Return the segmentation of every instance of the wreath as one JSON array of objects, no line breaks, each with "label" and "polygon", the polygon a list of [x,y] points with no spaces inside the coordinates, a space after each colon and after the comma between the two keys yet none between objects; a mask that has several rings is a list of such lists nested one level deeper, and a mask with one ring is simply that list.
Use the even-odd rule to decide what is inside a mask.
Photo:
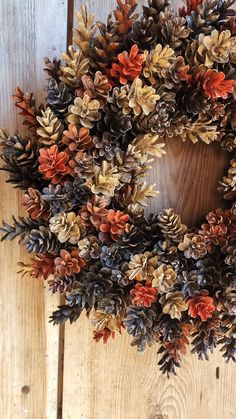
[{"label": "wreath", "polygon": [[235,13],[232,7],[234,0],[187,0],[187,5],[176,13],[169,7],[168,0],[149,0],[140,19],[136,13],[137,0],[118,0],[114,16],[108,15],[107,24],[95,23],[93,14],[88,14],[84,5],[77,14],[78,24],[74,31],[74,46],[69,46],[67,54],[62,54],[62,61],[45,59],[46,71],[49,77],[46,86],[46,103],[36,108],[33,96],[17,88],[13,98],[28,131],[26,137],[17,132],[11,136],[2,128],[1,135],[3,169],[9,173],[8,182],[23,190],[22,204],[28,216],[13,219],[13,226],[3,221],[2,240],[11,240],[18,236],[32,257],[30,263],[19,263],[21,274],[48,281],[50,291],[65,294],[66,304],[59,306],[50,318],[53,323],[75,322],[84,310],[94,326],[94,340],[106,342],[124,329],[133,337],[132,344],[140,351],[156,343],[161,357],[159,363],[162,373],[175,373],[182,356],[191,341],[192,350],[202,359],[219,344],[225,359],[235,361],[236,339],[236,158],[233,154],[228,172],[220,183],[219,189],[229,204],[229,209],[213,209],[206,217],[206,222],[198,228],[187,228],[173,209],[165,209],[157,215],[145,215],[144,208],[156,193],[155,186],[146,182],[151,162],[165,154],[165,142],[172,137],[177,141],[202,141],[207,144],[217,140],[222,148],[234,153],[236,148],[236,103],[235,98],[236,24]]}]

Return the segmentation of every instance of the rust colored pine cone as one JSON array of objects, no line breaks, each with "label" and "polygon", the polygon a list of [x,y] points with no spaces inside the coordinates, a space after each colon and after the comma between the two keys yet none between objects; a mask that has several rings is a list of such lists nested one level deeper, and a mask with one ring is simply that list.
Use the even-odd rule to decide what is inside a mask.
[{"label": "rust colored pine cone", "polygon": [[65,250],[66,249],[61,249],[60,252],[60,256],[55,258],[54,262],[55,266],[55,272],[61,276],[71,276],[76,273],[79,273],[81,269],[85,266],[85,261],[81,258],[79,256],[79,250],[77,249],[73,249],[69,251]]},{"label": "rust colored pine cone", "polygon": [[24,194],[22,201],[22,203],[25,208],[33,220],[40,218],[46,220],[49,218],[50,214],[50,208],[47,202],[45,202],[42,198],[41,193],[37,190],[29,187],[27,193]]}]

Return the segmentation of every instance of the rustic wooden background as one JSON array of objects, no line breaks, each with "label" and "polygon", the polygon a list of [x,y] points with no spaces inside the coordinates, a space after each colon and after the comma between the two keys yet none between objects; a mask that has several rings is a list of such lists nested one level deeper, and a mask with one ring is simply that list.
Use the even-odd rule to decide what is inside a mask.
[{"label": "rustic wooden background", "polygon": [[[49,295],[43,283],[27,279],[21,280],[17,273],[17,261],[25,259],[24,250],[15,242],[1,244],[0,295],[0,326],[1,330],[0,345],[0,419],[11,419],[116,419],[232,419],[236,417],[235,378],[236,367],[232,365],[226,366],[219,353],[215,353],[209,362],[200,362],[190,354],[185,358],[181,372],[170,380],[160,375],[157,364],[156,348],[148,349],[145,354],[139,354],[129,346],[130,338],[124,334],[106,345],[93,343],[89,322],[84,318],[77,324],[60,329],[48,324],[48,316],[60,302],[59,297]],[[43,101],[44,93],[42,89],[45,78],[43,71],[43,57],[48,56],[52,58],[65,50],[73,18],[73,11],[83,2],[79,0],[0,0],[0,29],[1,34],[0,55],[0,123],[8,128],[12,134],[21,125],[12,104],[11,96],[16,85],[35,92],[38,102]],[[218,181],[227,166],[229,155],[213,145],[207,147],[201,144],[182,144],[173,140],[167,144],[167,156],[156,163],[149,181],[156,181],[160,194],[151,204],[151,211],[172,206],[183,215],[184,222],[194,224],[201,222],[208,210],[221,204],[220,197],[216,190]],[[4,183],[5,175],[1,173],[0,188],[1,194],[0,207],[1,217],[10,222],[12,214],[20,214],[20,193]],[[91,0],[85,2],[89,8],[94,10],[98,19],[103,20],[114,7],[116,0]],[[139,9],[145,1],[139,0]],[[180,4],[179,0],[174,2],[176,7]]]}]

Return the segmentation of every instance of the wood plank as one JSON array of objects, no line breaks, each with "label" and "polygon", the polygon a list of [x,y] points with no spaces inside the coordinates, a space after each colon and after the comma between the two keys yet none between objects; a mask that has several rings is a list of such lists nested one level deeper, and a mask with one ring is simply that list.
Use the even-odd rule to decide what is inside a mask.
[{"label": "wood plank", "polygon": [[[73,325],[66,325],[65,333],[63,408],[63,419],[168,419],[234,419],[236,404],[234,394],[236,366],[231,364],[226,365],[217,351],[208,362],[199,362],[195,356],[189,354],[185,359],[177,377],[168,379],[160,374],[158,364],[157,348],[148,349],[144,354],[137,353],[135,349],[130,347],[130,337],[124,333],[105,345],[94,343],[92,339],[92,328],[85,316]],[[201,222],[208,210],[221,205],[221,197],[216,191],[217,184],[227,165],[230,156],[221,150],[216,143],[207,147],[203,144],[183,144],[172,139],[166,146],[167,155],[156,163],[149,178],[149,182],[156,182],[160,193],[157,198],[152,200],[149,210],[155,212],[167,207],[173,207],[183,216],[183,221],[193,225]],[[113,10],[116,0],[103,0],[101,5],[101,0],[91,0],[84,3],[95,12],[97,20],[105,20],[107,13]],[[84,1],[74,0],[75,10]],[[216,373],[217,366],[220,374],[218,379]],[[176,7],[183,2],[175,2]],[[140,8],[144,1],[139,1]]]},{"label": "wood plank", "polygon": [[[1,396],[0,409],[0,417],[6,419],[20,419],[24,418],[37,419],[53,419],[57,417],[57,375],[59,330],[48,324],[48,315],[58,303],[58,297],[52,297],[48,295],[44,300],[44,284],[30,279],[21,280],[17,275],[17,262],[25,259],[25,250],[16,243],[3,243],[0,248],[1,255],[0,304],[1,308],[0,369]],[[43,70],[43,59],[46,55],[53,57],[65,49],[66,43],[67,15],[67,2],[60,0],[43,1],[29,0],[3,0],[0,5],[1,10],[0,17],[1,36],[0,59],[1,65],[0,96],[1,124],[7,127],[12,134],[16,129],[21,129],[20,119],[16,115],[16,111],[12,104],[11,96],[17,84],[25,90],[34,91],[39,103],[43,100],[45,93],[42,88],[45,77]],[[0,184],[1,197],[0,208],[1,217],[10,222],[11,214],[18,215],[21,211],[20,198],[21,194],[4,183],[6,176],[1,173]]]}]

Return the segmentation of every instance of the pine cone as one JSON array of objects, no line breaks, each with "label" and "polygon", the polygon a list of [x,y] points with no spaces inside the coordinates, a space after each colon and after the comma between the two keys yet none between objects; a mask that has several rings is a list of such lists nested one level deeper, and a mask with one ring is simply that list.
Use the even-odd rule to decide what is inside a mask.
[{"label": "pine cone", "polygon": [[47,253],[58,253],[59,250],[61,245],[60,244],[57,239],[55,235],[54,235],[49,231],[47,227],[46,227],[42,225],[37,229],[33,229],[28,235],[27,234],[24,240],[24,243],[28,252],[29,253],[33,252],[37,254],[49,252]]},{"label": "pine cone", "polygon": [[102,162],[102,166],[94,165],[94,172],[88,178],[86,182],[86,186],[90,189],[92,193],[97,194],[102,194],[109,197],[114,196],[115,189],[119,186],[119,180],[120,176],[118,172],[116,167],[111,167],[113,166],[104,160]]},{"label": "pine cone", "polygon": [[53,185],[51,184],[44,188],[43,187],[42,198],[45,202],[49,204],[52,214],[56,214],[60,212],[66,211],[68,208],[68,203],[65,198],[66,198],[61,185]]},{"label": "pine cone", "polygon": [[110,268],[114,270],[119,269],[119,265],[129,260],[129,255],[124,251],[120,249],[118,245],[114,243],[109,246],[105,245],[104,244],[101,248],[100,257],[101,264],[105,267]]},{"label": "pine cone", "polygon": [[45,179],[50,179],[53,184],[57,184],[64,181],[66,176],[70,173],[70,169],[67,165],[69,157],[65,152],[59,152],[57,145],[53,145],[49,148],[40,148],[39,152],[40,156],[38,160],[40,164],[37,170],[44,175]]},{"label": "pine cone", "polygon": [[186,21],[183,17],[179,17],[177,14],[170,10],[165,12],[161,12],[159,17],[158,24],[159,31],[158,36],[158,41],[163,45],[167,45],[175,50],[176,50],[182,46],[185,39],[189,36],[190,30],[185,26]]},{"label": "pine cone", "polygon": [[153,342],[153,333],[152,329],[154,320],[156,316],[155,312],[149,308],[136,306],[130,306],[127,308],[126,315],[124,322],[125,327],[128,333],[135,337],[131,344],[136,345],[139,351],[144,351],[147,342],[150,346]]},{"label": "pine cone", "polygon": [[228,171],[228,175],[227,177],[223,177],[222,181],[220,183],[221,186],[218,188],[219,190],[224,192],[224,198],[228,200],[235,200],[236,196],[236,158],[235,158],[230,161],[230,167]]},{"label": "pine cone", "polygon": [[212,31],[215,24],[219,17],[218,4],[216,8],[215,6],[216,6],[215,0],[209,0],[206,2],[204,2],[200,8],[199,13],[196,12],[192,12],[191,15],[187,16],[186,18],[188,26],[191,30],[191,33],[192,37],[198,37],[198,35],[202,33],[205,34],[210,34]]},{"label": "pine cone", "polygon": [[109,199],[107,199],[103,196],[93,195],[90,201],[89,201],[81,208],[80,215],[83,222],[86,227],[92,226],[96,228],[98,230],[101,223],[101,220],[107,215],[108,211],[106,207],[107,207],[109,203]]},{"label": "pine cone", "polygon": [[173,269],[171,265],[167,265],[162,263],[153,273],[152,287],[157,287],[159,292],[167,292],[175,285],[176,281],[176,273]]},{"label": "pine cone", "polygon": [[46,67],[44,70],[56,83],[59,83],[60,81],[59,76],[60,78],[61,72],[60,70],[61,60],[57,60],[56,56],[55,58],[54,56],[53,61],[51,61],[46,57],[45,56],[44,60]]},{"label": "pine cone", "polygon": [[127,275],[128,265],[128,264],[129,263],[125,262],[121,264],[120,265],[118,269],[113,269],[112,271],[111,280],[115,283],[117,283],[119,287],[125,287],[130,284],[130,281]]},{"label": "pine cone", "polygon": [[144,59],[144,55],[139,53],[138,47],[135,43],[131,48],[129,54],[126,50],[118,55],[118,63],[113,63],[110,71],[109,72],[111,77],[118,81],[124,85],[129,81],[136,79],[140,74],[142,70],[142,66]]},{"label": "pine cone", "polygon": [[137,44],[139,49],[142,51],[148,50],[150,51],[154,46],[156,42],[156,34],[157,30],[156,25],[152,18],[147,19],[143,17],[142,16],[141,20],[134,22],[132,26],[132,29],[129,35],[129,42],[133,44]]},{"label": "pine cone", "polygon": [[149,80],[151,84],[155,85],[156,84],[156,80],[157,78],[162,76],[163,69],[168,69],[171,65],[175,59],[175,54],[174,50],[167,45],[163,48],[161,44],[157,44],[153,50],[148,54],[146,54],[145,64],[143,70],[143,76]]},{"label": "pine cone", "polygon": [[142,80],[138,78],[136,78],[133,82],[128,96],[129,102],[129,107],[132,108],[135,115],[136,116],[140,115],[142,112],[146,115],[148,115],[152,112],[153,112],[156,106],[156,103],[160,98],[156,91],[153,87],[145,85],[146,86],[142,87]]},{"label": "pine cone", "polygon": [[15,105],[18,109],[20,109],[19,115],[23,116],[25,118],[23,122],[23,126],[24,125],[30,129],[31,131],[35,132],[37,124],[36,118],[36,114],[35,101],[31,92],[31,94],[27,92],[25,94],[18,86],[13,96],[13,97]]},{"label": "pine cone", "polygon": [[83,127],[78,130],[77,126],[73,124],[69,124],[68,129],[63,132],[62,142],[68,146],[68,152],[71,153],[75,151],[82,150],[88,150],[94,147],[92,137],[88,134],[90,133],[88,128]]},{"label": "pine cone", "polygon": [[124,310],[126,306],[126,300],[125,302],[124,292],[122,288],[112,291],[114,290],[112,290],[105,295],[103,299],[98,302],[98,310],[100,310],[104,313],[114,316],[118,316],[120,315],[123,319],[124,311]]},{"label": "pine cone", "polygon": [[50,215],[49,206],[43,199],[40,192],[37,190],[32,188],[28,188],[27,194],[26,192],[23,197],[22,203],[24,207],[29,214],[32,219],[36,219],[40,218],[46,220],[48,219]]},{"label": "pine cone", "polygon": [[160,13],[163,12],[165,12],[165,10],[169,5],[169,4],[168,0],[148,0],[148,6],[143,6],[143,13],[146,19],[147,18],[153,18],[154,21],[158,21]]},{"label": "pine cone", "polygon": [[97,28],[95,23],[94,25],[94,15],[95,14],[91,13],[88,15],[86,6],[85,5],[81,5],[80,10],[75,12],[78,21],[77,25],[78,26],[73,29],[74,37],[74,43],[80,48],[78,49],[82,51],[84,57],[88,56],[90,42],[93,37],[96,30]]},{"label": "pine cone", "polygon": [[174,213],[174,209],[165,209],[167,210],[163,210],[163,212],[159,214],[158,218],[159,222],[159,228],[160,226],[162,232],[165,237],[169,238],[175,242],[180,242],[183,236],[183,235],[187,228],[184,224],[181,223],[181,219],[180,216]]},{"label": "pine cone", "polygon": [[79,178],[75,178],[72,182],[67,180],[64,184],[63,188],[63,192],[67,201],[67,206],[71,209],[79,208],[87,202],[91,196],[90,191],[83,182]]},{"label": "pine cone", "polygon": [[186,114],[197,115],[201,113],[202,112],[207,111],[210,107],[209,99],[198,89],[193,89],[193,87],[191,86],[183,86],[185,87],[179,89],[177,93],[176,98],[177,105],[181,112],[181,113]]},{"label": "pine cone", "polygon": [[163,313],[168,314],[169,314],[172,319],[177,318],[177,319],[181,319],[182,313],[188,309],[188,305],[187,304],[184,300],[184,296],[182,292],[177,291],[175,292],[167,292],[169,293],[163,295],[159,300],[160,304],[162,304],[163,308],[162,306]]},{"label": "pine cone", "polygon": [[70,306],[68,305],[63,305],[59,306],[59,309],[53,312],[52,316],[50,316],[50,322],[51,322],[55,325],[57,325],[65,323],[65,321],[69,320],[71,324],[72,323],[75,322],[79,318],[82,311],[81,306],[80,308],[79,304],[75,304]]},{"label": "pine cone", "polygon": [[86,128],[93,128],[94,125],[96,121],[99,121],[101,117],[101,113],[99,112],[100,104],[98,100],[92,99],[87,95],[86,94],[83,98],[77,97],[75,98],[74,105],[69,106],[69,111],[68,122],[72,124],[80,124]]},{"label": "pine cone", "polygon": [[62,123],[60,121],[55,115],[51,109],[50,108],[46,108],[46,110],[41,112],[42,113],[42,117],[37,116],[37,121],[38,121],[42,128],[37,129],[37,134],[40,136],[39,141],[44,145],[51,145],[55,143],[59,142],[63,129]]},{"label": "pine cone", "polygon": [[103,106],[104,106],[106,102],[109,95],[109,93],[111,89],[111,85],[108,80],[106,76],[105,76],[99,71],[98,70],[95,74],[94,79],[90,76],[85,74],[82,78],[83,88],[77,90],[77,96],[83,97],[84,94],[88,95],[90,98],[97,99],[102,107]]},{"label": "pine cone", "polygon": [[48,281],[49,289],[53,294],[57,293],[61,294],[65,294],[72,291],[73,287],[73,278],[69,277],[62,277],[59,275],[54,275],[53,279],[52,279]]},{"label": "pine cone", "polygon": [[63,277],[66,276],[71,276],[76,273],[79,273],[81,270],[85,265],[85,261],[81,258],[79,256],[79,250],[74,248],[69,251],[65,250],[66,249],[61,249],[59,255],[61,256],[56,257],[54,261],[55,266],[55,270],[57,274]]},{"label": "pine cone", "polygon": [[194,60],[196,64],[203,63],[208,67],[212,67],[215,63],[219,63],[223,64],[229,61],[229,57],[233,49],[233,45],[231,37],[231,34],[229,30],[220,32],[220,33],[215,29],[210,33],[212,34],[205,36],[202,32],[199,36],[198,41],[198,48]]},{"label": "pine cone", "polygon": [[131,259],[129,263],[129,270],[127,271],[127,275],[128,275],[130,280],[134,279],[138,281],[149,280],[147,279],[152,280],[153,276],[153,273],[157,266],[157,262],[158,260],[156,256],[151,253],[151,252],[148,251],[143,254],[136,254],[131,256]]},{"label": "pine cone", "polygon": [[113,28],[114,30],[113,22],[111,22],[111,17],[108,17],[108,21],[107,25],[100,22],[96,24],[100,33],[91,39],[91,44],[89,50],[89,61],[91,66],[95,71],[100,70],[104,72],[104,69],[108,68],[114,60],[117,53],[120,47],[119,38],[116,34],[113,34]]},{"label": "pine cone", "polygon": [[111,239],[116,241],[117,240],[125,233],[129,232],[130,226],[131,225],[127,222],[129,221],[129,216],[119,210],[116,211],[112,209],[109,209],[105,217],[101,220],[101,224],[99,225],[99,229],[101,233],[100,232],[99,237],[102,241],[110,243]]},{"label": "pine cone", "polygon": [[100,138],[96,136],[93,137],[93,141],[95,148],[93,152],[93,157],[99,161],[101,161],[104,159],[109,161],[113,160],[113,159],[117,152],[119,152],[119,145],[118,141],[112,141],[112,138],[110,133],[105,131],[102,136],[102,138]]},{"label": "pine cone", "polygon": [[100,264],[98,263],[91,266],[88,271],[83,272],[79,283],[75,284],[73,295],[70,297],[72,302],[77,302],[79,297],[79,301],[84,293],[85,302],[87,302],[90,308],[94,307],[100,301],[102,301],[105,296],[109,293],[113,286],[113,283],[110,278],[111,276],[111,270],[107,268],[101,268]]},{"label": "pine cone", "polygon": [[47,91],[48,93],[46,99],[47,104],[58,118],[64,118],[68,111],[69,104],[70,105],[73,101],[73,97],[64,83],[57,83],[52,79],[51,78],[49,84],[48,82]]},{"label": "pine cone", "polygon": [[138,14],[133,14],[137,6],[137,0],[125,0],[125,3],[122,3],[122,0],[117,0],[117,6],[115,11],[114,9],[114,15],[116,19],[116,21],[114,25],[114,32],[116,31],[123,36],[127,34],[127,33],[131,28],[138,16]]},{"label": "pine cone", "polygon": [[9,173],[9,177],[7,181],[14,184],[21,189],[26,189],[29,187],[33,187],[37,189],[42,184],[42,180],[38,172],[37,167],[38,152],[36,142],[32,139],[26,138],[22,138],[17,132],[15,135],[7,138],[2,145],[3,145],[3,151],[1,157],[5,164],[0,169]]},{"label": "pine cone", "polygon": [[225,263],[228,265],[232,266],[236,266],[236,241],[235,239],[231,239],[233,240],[230,240],[228,244],[227,244],[222,248],[222,252],[226,255],[225,258]]},{"label": "pine cone", "polygon": [[84,259],[88,261],[92,260],[93,259],[98,259],[100,255],[101,248],[101,244],[100,240],[97,237],[89,235],[91,236],[86,237],[78,242],[79,256]]},{"label": "pine cone", "polygon": [[56,215],[50,219],[50,232],[57,234],[60,243],[64,243],[67,241],[72,244],[77,244],[81,236],[84,232],[84,226],[82,220],[79,215],[77,215],[73,212],[65,213],[63,212]]},{"label": "pine cone", "polygon": [[[105,116],[104,120],[106,128],[105,131],[109,131],[112,136],[114,139],[118,139],[124,137],[131,129],[132,128],[131,119],[130,115],[126,115],[122,113],[124,112],[117,109],[116,111],[108,108],[106,108],[105,111]],[[98,124],[98,129],[100,132],[104,131],[102,124],[101,127]]]},{"label": "pine cone", "polygon": [[191,258],[198,259],[203,256],[206,255],[207,251],[206,245],[202,236],[198,235],[193,234],[195,233],[191,233],[189,234],[185,234],[182,242],[179,243],[178,248],[180,251],[184,252],[185,257],[187,258]]},{"label": "pine cone", "polygon": [[89,60],[86,58],[84,58],[82,52],[79,50],[74,50],[73,46],[68,46],[68,54],[61,54],[66,64],[65,65],[61,65],[60,69],[62,73],[59,79],[69,87],[69,88],[74,89],[78,88],[81,84],[82,75],[87,74],[89,66]]}]

